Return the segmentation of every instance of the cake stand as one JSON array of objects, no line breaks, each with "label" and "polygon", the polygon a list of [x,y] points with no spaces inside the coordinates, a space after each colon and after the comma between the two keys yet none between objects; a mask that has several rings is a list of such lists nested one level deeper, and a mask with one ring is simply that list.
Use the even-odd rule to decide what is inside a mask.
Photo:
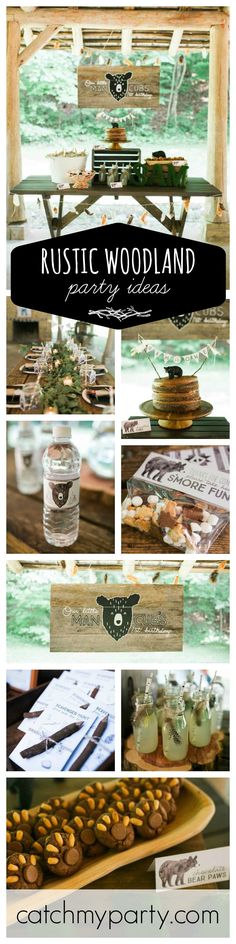
[{"label": "cake stand", "polygon": [[212,412],[213,406],[208,402],[201,400],[200,405],[197,410],[194,411],[190,409],[188,414],[181,416],[177,413],[170,413],[161,411],[154,407],[152,400],[146,400],[139,406],[143,413],[153,419],[157,420],[160,427],[168,429],[186,429],[192,426],[194,421],[208,415]]}]

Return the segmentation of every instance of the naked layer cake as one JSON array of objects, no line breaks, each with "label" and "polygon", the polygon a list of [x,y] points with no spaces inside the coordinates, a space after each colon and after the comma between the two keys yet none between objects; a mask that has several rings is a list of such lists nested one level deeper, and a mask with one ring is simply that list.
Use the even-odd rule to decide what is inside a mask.
[{"label": "naked layer cake", "polygon": [[117,144],[121,143],[122,142],[126,142],[126,132],[125,128],[114,124],[111,128],[107,128],[105,132],[105,140],[110,143]]},{"label": "naked layer cake", "polygon": [[193,376],[176,376],[172,378],[156,378],[152,385],[153,404],[155,408],[164,413],[169,414],[177,414],[186,415],[190,414],[199,408],[201,401],[199,391],[199,386],[197,378]]}]

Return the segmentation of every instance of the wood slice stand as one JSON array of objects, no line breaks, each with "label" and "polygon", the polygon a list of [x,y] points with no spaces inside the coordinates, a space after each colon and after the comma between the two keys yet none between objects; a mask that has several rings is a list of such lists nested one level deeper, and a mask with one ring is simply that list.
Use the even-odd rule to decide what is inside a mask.
[{"label": "wood slice stand", "polygon": [[194,748],[189,743],[188,752],[186,758],[180,763],[169,761],[164,757],[161,740],[156,751],[151,754],[147,754],[147,760],[144,755],[139,753],[135,746],[133,734],[126,741],[124,756],[128,769],[136,769],[140,770],[161,772],[172,771],[174,766],[175,771],[190,771],[193,765],[206,766],[213,764],[216,758],[220,753],[224,738],[223,730],[212,735],[211,740],[208,746],[204,748]]},{"label": "wood slice stand", "polygon": [[145,415],[157,420],[160,427],[168,429],[186,429],[192,426],[194,420],[197,420],[212,413],[213,406],[206,401],[201,401],[200,407],[194,411],[190,411],[187,415],[180,417],[179,414],[169,413],[161,411],[155,408],[151,399],[140,404],[140,408]]}]

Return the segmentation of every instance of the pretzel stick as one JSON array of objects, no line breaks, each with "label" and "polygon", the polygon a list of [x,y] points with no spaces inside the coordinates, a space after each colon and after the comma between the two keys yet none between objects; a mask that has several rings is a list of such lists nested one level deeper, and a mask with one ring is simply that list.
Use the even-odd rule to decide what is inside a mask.
[{"label": "pretzel stick", "polygon": [[55,746],[56,744],[72,735],[78,731],[82,728],[84,721],[72,723],[59,730],[53,734],[39,742],[21,751],[21,756],[28,759],[42,753],[47,750],[49,746],[49,742],[53,742],[50,744],[50,748]]},{"label": "pretzel stick", "polygon": [[74,771],[80,770],[84,763],[86,762],[97,746],[97,741],[100,740],[103,734],[106,729],[108,723],[109,715],[106,715],[99,723],[96,728],[91,737],[79,756],[74,762],[70,769]]}]

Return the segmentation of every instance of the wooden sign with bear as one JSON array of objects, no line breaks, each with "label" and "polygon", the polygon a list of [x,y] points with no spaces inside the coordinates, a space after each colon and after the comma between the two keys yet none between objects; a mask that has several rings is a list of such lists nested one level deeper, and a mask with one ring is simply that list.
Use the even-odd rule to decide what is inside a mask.
[{"label": "wooden sign with bear", "polygon": [[157,108],[159,104],[160,66],[132,66],[128,68],[120,66],[104,65],[100,66],[78,66],[78,106],[86,108],[100,108],[113,109],[119,107]]},{"label": "wooden sign with bear", "polygon": [[183,588],[178,586],[162,586],[139,584],[133,587],[126,584],[101,584],[91,585],[81,584],[51,585],[51,610],[50,647],[51,651],[94,651],[180,651],[183,647]]}]

